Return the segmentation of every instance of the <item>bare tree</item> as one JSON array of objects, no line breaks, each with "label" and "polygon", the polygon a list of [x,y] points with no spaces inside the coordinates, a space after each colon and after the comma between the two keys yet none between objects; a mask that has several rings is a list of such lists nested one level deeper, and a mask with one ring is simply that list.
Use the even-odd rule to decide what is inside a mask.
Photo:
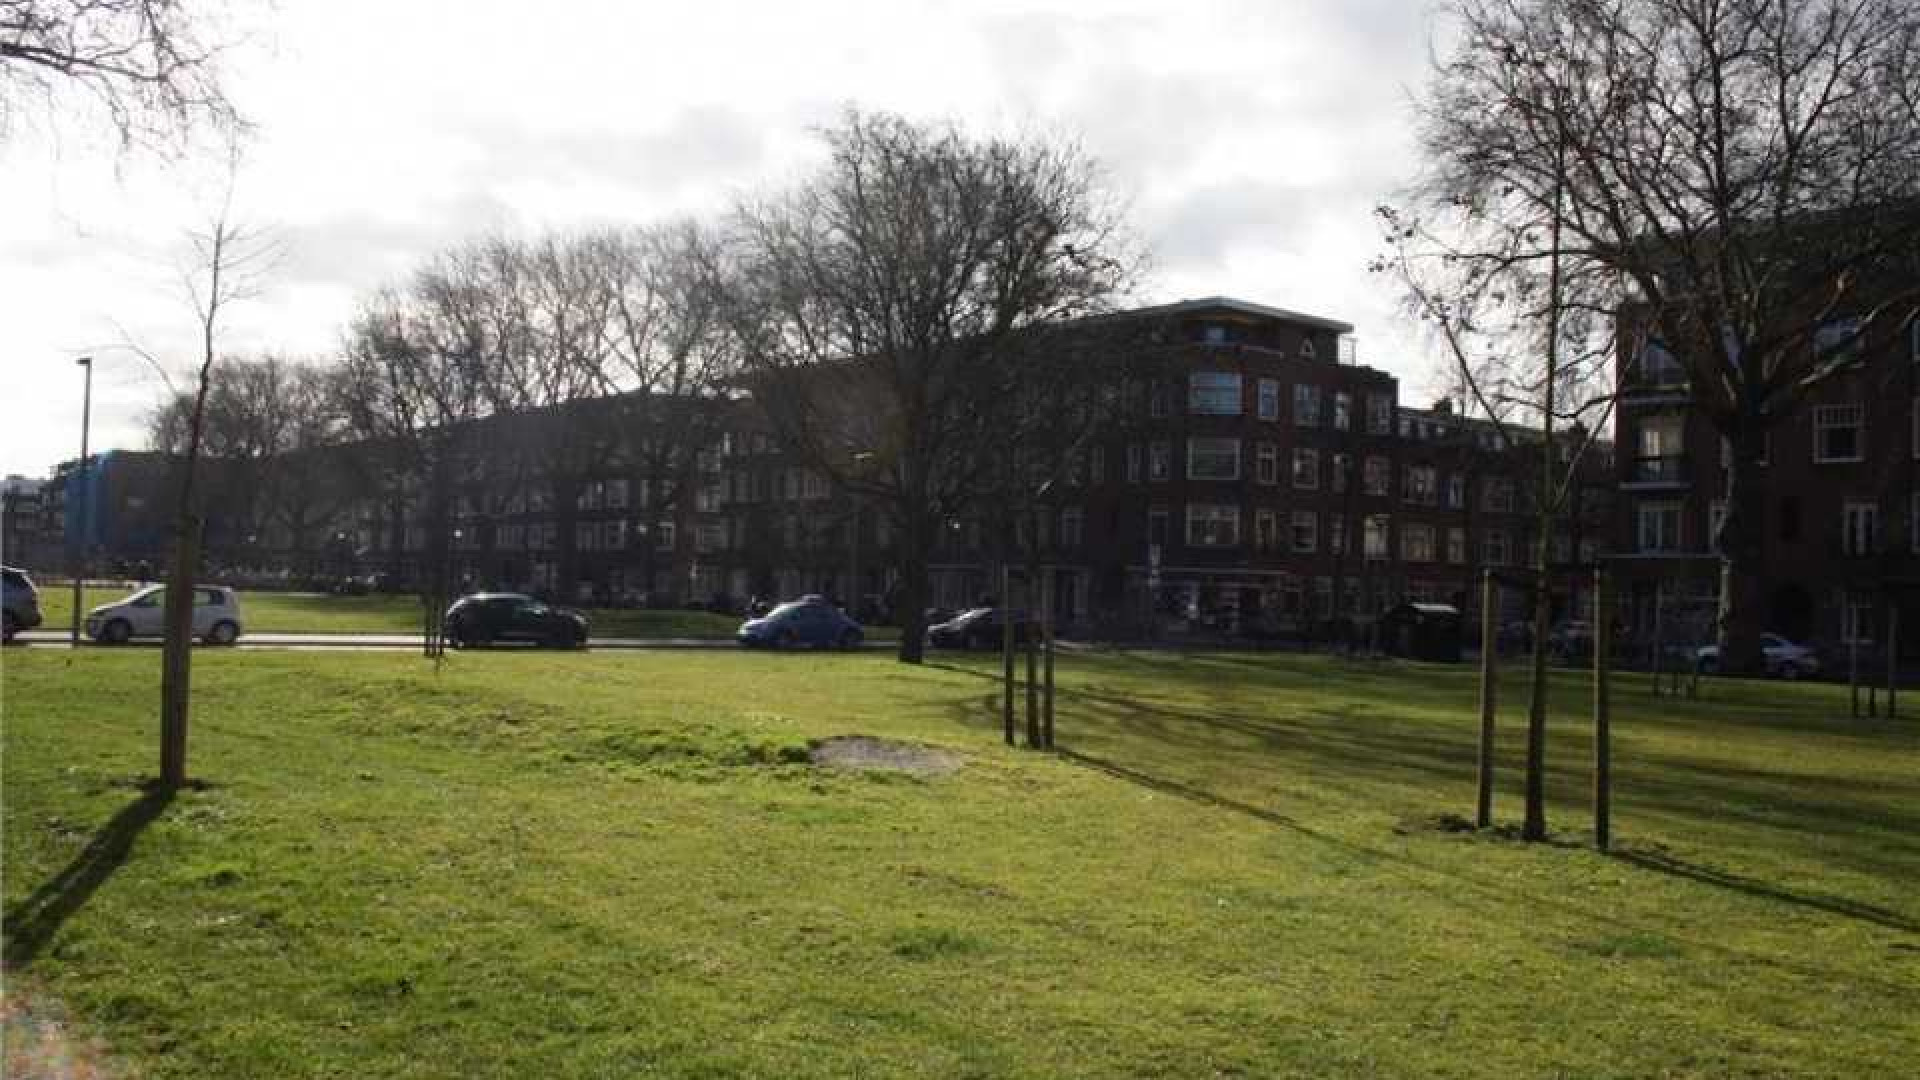
[{"label": "bare tree", "polygon": [[278,242],[269,234],[237,223],[233,215],[233,197],[240,164],[237,150],[230,158],[228,178],[222,203],[205,230],[189,233],[192,256],[183,274],[185,289],[197,320],[200,344],[192,408],[188,415],[178,478],[174,552],[165,592],[160,765],[162,786],[175,789],[186,782],[190,700],[192,613],[203,521],[197,484],[209,393],[214,383],[223,320],[231,307],[255,297],[279,254]]},{"label": "bare tree", "polygon": [[452,485],[458,471],[482,455],[474,443],[476,422],[491,413],[502,356],[512,349],[512,325],[490,317],[491,294],[476,279],[471,251],[443,255],[414,275],[404,290],[386,289],[367,300],[346,335],[339,385],[342,407],[350,430],[367,442],[367,452],[388,455],[390,481],[380,499],[391,508],[392,548],[405,551],[413,538],[419,540],[423,611],[423,643],[428,655],[439,655],[451,541]]},{"label": "bare tree", "polygon": [[[596,246],[606,263],[612,298],[608,331],[611,355],[605,372],[619,422],[627,436],[624,451],[634,461],[640,482],[639,496],[648,512],[671,513],[686,505],[696,485],[706,481],[697,467],[700,451],[716,445],[721,435],[721,402],[735,391],[731,380],[738,372],[738,351],[721,318],[718,241],[693,222],[679,222],[637,230],[603,233]],[[646,591],[655,589],[658,528],[647,528],[641,533]]]},{"label": "bare tree", "polygon": [[1728,443],[1728,509],[1716,538],[1723,562],[1718,636],[1724,668],[1744,672],[1758,667],[1765,437],[1813,388],[1862,362],[1861,342],[1891,342],[1920,304],[1920,156],[1912,152],[1920,126],[1920,8],[1901,0],[1455,0],[1446,9],[1459,30],[1450,53],[1438,61],[1423,109],[1423,214],[1401,228],[1444,238],[1451,258],[1505,271],[1559,265],[1561,312],[1618,315],[1623,353],[1641,337],[1660,343],[1686,371],[1692,401]]},{"label": "bare tree", "polygon": [[818,175],[783,197],[741,207],[735,217],[734,273],[725,290],[728,322],[740,338],[748,385],[781,440],[846,493],[873,502],[899,526],[901,661],[920,661],[930,551],[941,522],[961,515],[986,493],[1004,486],[997,475],[1006,408],[1024,370],[1046,358],[1035,351],[1034,327],[1103,311],[1132,283],[1135,268],[1113,208],[1100,197],[1094,166],[1073,147],[1032,140],[971,138],[956,129],[917,126],[897,116],[852,114],[826,134],[832,159]]},{"label": "bare tree", "polygon": [[[208,392],[202,436],[202,456],[220,464],[214,479],[237,527],[228,542],[236,545],[242,537],[268,531],[283,536],[295,557],[306,550],[314,525],[332,518],[349,494],[338,481],[339,463],[332,450],[342,441],[343,423],[334,387],[339,373],[329,368],[270,355],[230,361]],[[177,392],[154,411],[148,423],[152,448],[175,457],[184,452],[196,396]]]},{"label": "bare tree", "polygon": [[0,0],[0,140],[35,101],[51,113],[65,108],[102,114],[124,147],[139,144],[162,145],[200,126],[228,130],[239,118],[221,86],[217,64],[222,46],[207,39],[211,19],[188,0]]}]

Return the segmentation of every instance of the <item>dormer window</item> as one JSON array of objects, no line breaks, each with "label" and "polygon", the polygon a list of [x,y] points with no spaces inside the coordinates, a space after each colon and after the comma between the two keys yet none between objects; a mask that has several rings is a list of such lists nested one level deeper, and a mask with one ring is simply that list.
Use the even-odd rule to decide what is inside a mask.
[{"label": "dormer window", "polygon": [[1303,338],[1300,345],[1299,354],[1300,358],[1310,360],[1315,358],[1316,352],[1311,338]]},{"label": "dormer window", "polygon": [[1227,327],[1223,324],[1213,323],[1203,324],[1202,330],[1203,340],[1206,344],[1218,345],[1227,343],[1228,339]]}]

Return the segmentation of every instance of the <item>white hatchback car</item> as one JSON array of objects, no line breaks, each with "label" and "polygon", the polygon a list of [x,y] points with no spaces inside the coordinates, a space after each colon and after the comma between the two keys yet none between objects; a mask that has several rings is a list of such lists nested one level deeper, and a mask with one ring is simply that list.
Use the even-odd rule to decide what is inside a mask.
[{"label": "white hatchback car", "polygon": [[[90,639],[107,644],[121,644],[134,637],[164,636],[165,586],[153,585],[142,588],[121,601],[92,609],[86,618],[85,629]],[[231,644],[241,636],[242,624],[236,590],[223,586],[200,586],[195,588],[192,616],[192,634],[209,644],[222,645]]]}]

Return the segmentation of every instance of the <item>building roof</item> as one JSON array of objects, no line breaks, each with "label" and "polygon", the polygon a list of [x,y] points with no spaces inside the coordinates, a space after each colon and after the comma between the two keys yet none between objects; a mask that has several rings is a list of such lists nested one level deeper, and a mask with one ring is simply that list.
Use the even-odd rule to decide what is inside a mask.
[{"label": "building roof", "polygon": [[1170,316],[1220,311],[1303,324],[1344,334],[1353,333],[1354,327],[1349,323],[1223,296],[1187,299],[1167,304],[1134,309],[1119,313],[1128,316]]}]

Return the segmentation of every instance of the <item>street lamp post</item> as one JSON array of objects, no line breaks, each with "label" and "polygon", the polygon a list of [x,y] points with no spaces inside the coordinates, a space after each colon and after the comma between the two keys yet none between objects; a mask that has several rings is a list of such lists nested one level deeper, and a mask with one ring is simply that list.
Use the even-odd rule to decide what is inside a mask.
[{"label": "street lamp post", "polygon": [[76,363],[84,369],[82,427],[82,436],[79,465],[81,480],[81,490],[78,533],[73,570],[70,645],[77,647],[79,643],[83,608],[83,584],[86,568],[86,547],[89,530],[89,515],[91,495],[91,471],[89,459],[90,410],[92,359],[89,355],[76,358]]}]

